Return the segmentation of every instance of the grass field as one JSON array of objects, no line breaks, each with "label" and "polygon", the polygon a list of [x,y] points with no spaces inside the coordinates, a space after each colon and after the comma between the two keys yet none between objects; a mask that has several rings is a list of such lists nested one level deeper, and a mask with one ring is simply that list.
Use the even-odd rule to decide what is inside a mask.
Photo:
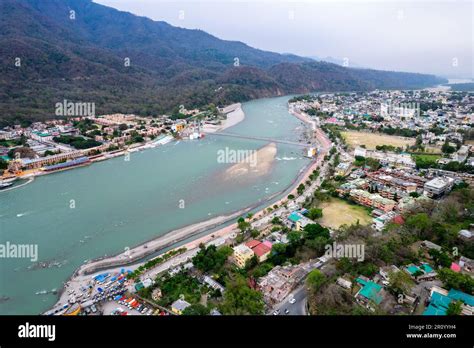
[{"label": "grass field", "polygon": [[318,221],[321,225],[332,228],[338,228],[344,224],[349,225],[359,222],[362,225],[366,225],[371,223],[372,219],[364,207],[349,204],[343,200],[332,197],[330,201],[323,203],[318,207],[323,209],[323,217]]},{"label": "grass field", "polygon": [[405,150],[406,145],[411,145],[410,146],[415,144],[415,139],[397,136],[389,136],[391,135],[373,133],[353,131],[346,131],[341,133],[344,138],[346,142],[350,147],[354,148],[361,145],[365,145],[367,149],[374,150],[377,145],[391,145],[397,147],[401,147]]}]

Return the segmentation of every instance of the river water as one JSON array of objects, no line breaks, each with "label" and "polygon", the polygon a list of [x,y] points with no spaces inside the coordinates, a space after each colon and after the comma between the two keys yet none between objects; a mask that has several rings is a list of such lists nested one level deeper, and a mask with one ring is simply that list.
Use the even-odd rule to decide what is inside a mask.
[{"label": "river water", "polygon": [[[33,263],[30,259],[8,258],[0,259],[0,314],[38,314],[52,306],[57,301],[57,295],[43,292],[61,288],[65,280],[86,260],[117,253],[175,229],[213,217],[233,212],[256,203],[286,188],[295,178],[309,160],[303,157],[303,149],[294,146],[277,144],[277,156],[269,173],[248,182],[225,182],[219,179],[224,170],[232,164],[217,163],[217,151],[225,148],[255,150],[267,144],[262,141],[216,136],[209,136],[202,140],[172,142],[164,146],[131,154],[129,162],[121,157],[79,168],[36,178],[32,183],[17,189],[0,193],[0,244],[38,244],[38,261]],[[256,100],[242,104],[246,119],[225,131],[231,133],[296,141],[304,129],[304,125],[286,111],[288,97],[282,97]]]}]

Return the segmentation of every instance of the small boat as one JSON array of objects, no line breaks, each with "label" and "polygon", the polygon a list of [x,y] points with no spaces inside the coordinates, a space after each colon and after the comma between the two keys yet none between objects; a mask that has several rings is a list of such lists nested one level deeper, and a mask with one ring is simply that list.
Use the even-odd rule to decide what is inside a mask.
[{"label": "small boat", "polygon": [[0,190],[4,189],[13,185],[14,184],[10,182],[4,183],[6,182],[0,182]]}]

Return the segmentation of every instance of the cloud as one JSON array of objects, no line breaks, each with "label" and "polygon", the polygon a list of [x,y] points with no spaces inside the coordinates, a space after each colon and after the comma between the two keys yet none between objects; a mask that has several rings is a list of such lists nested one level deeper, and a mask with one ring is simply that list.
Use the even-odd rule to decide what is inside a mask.
[{"label": "cloud", "polygon": [[450,77],[474,77],[473,30],[474,6],[472,1],[357,1],[271,1],[196,1],[116,0],[95,0],[95,2],[156,20],[163,20],[175,26],[193,29],[201,29],[222,39],[242,41],[254,47],[271,51],[309,56],[345,58],[362,66],[387,70],[433,73]]}]

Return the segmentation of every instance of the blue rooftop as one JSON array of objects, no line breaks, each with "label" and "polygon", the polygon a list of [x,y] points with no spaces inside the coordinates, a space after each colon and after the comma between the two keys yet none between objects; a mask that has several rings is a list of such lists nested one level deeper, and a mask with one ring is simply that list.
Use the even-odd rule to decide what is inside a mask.
[{"label": "blue rooftop", "polygon": [[289,219],[290,220],[294,222],[296,222],[300,220],[301,218],[300,214],[296,212],[294,212],[290,214]]}]

